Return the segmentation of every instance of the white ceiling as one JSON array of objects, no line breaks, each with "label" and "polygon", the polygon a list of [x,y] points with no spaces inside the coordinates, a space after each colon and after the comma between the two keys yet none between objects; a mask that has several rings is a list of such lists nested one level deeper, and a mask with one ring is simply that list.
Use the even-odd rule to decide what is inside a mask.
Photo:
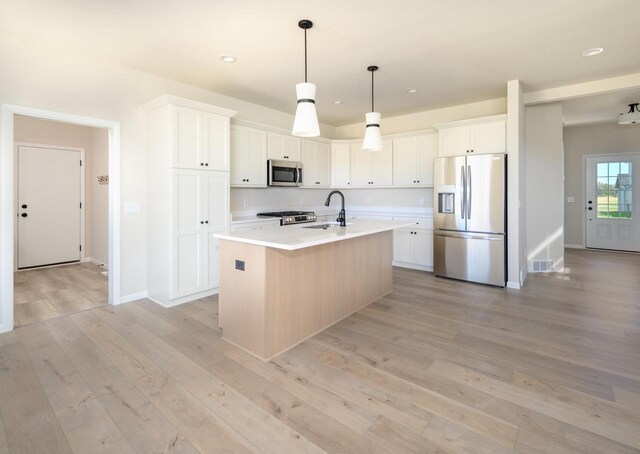
[{"label": "white ceiling", "polygon": [[586,124],[601,123],[616,123],[619,114],[629,112],[628,104],[636,102],[640,102],[640,88],[628,90],[567,100],[562,102],[566,127]]},{"label": "white ceiling", "polygon": [[[429,0],[328,0],[320,1],[298,0],[1,0],[0,5],[0,28],[31,43],[65,47],[121,64],[291,113],[295,111],[295,84],[303,80],[303,33],[297,26],[298,19],[309,18],[316,24],[309,32],[309,80],[318,85],[317,106],[321,122],[340,126],[362,120],[369,108],[370,79],[366,66],[376,63],[381,69],[376,75],[376,109],[387,116],[505,96],[506,80],[521,79],[528,91],[640,71],[640,26],[640,0]],[[584,59],[580,52],[591,47],[605,47],[603,55]],[[217,58],[221,54],[232,54],[239,60],[233,64],[224,64]],[[413,96],[405,92],[410,87],[420,88]],[[330,103],[336,99],[344,101],[340,106]]]}]

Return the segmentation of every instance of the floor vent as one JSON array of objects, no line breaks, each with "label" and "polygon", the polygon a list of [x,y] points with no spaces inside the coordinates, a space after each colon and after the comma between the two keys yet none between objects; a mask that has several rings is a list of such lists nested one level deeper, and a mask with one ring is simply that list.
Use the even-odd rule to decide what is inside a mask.
[{"label": "floor vent", "polygon": [[532,266],[529,270],[529,272],[547,272],[554,271],[554,260],[534,260],[531,262]]}]

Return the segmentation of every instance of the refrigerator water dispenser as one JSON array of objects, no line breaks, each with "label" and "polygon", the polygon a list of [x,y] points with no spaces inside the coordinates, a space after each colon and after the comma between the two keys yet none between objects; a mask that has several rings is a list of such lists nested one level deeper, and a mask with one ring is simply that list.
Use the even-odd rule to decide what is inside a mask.
[{"label": "refrigerator water dispenser", "polygon": [[441,192],[443,193],[438,193],[438,213],[449,214],[453,214],[455,205],[455,193],[447,193]]}]

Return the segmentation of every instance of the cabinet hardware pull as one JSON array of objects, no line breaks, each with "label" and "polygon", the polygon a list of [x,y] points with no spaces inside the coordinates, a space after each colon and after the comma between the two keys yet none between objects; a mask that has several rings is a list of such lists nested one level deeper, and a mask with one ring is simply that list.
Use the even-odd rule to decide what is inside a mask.
[{"label": "cabinet hardware pull", "polygon": [[208,220],[207,221],[206,219],[205,224],[208,224]]},{"label": "cabinet hardware pull", "polygon": [[201,166],[204,166],[204,163],[200,163]]},{"label": "cabinet hardware pull", "polygon": [[208,166],[208,163],[205,163],[205,166]]},{"label": "cabinet hardware pull", "polygon": [[200,224],[204,224],[204,221],[200,221]]}]

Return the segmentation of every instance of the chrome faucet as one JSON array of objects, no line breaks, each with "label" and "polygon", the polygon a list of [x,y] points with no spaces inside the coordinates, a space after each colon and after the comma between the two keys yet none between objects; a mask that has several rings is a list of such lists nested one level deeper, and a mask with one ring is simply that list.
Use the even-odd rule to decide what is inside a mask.
[{"label": "chrome faucet", "polygon": [[338,216],[339,217],[335,220],[340,224],[341,228],[346,226],[345,200],[343,193],[337,190],[334,190],[329,193],[325,203],[325,207],[330,205],[331,196],[334,194],[338,194],[341,198],[341,209]]}]

